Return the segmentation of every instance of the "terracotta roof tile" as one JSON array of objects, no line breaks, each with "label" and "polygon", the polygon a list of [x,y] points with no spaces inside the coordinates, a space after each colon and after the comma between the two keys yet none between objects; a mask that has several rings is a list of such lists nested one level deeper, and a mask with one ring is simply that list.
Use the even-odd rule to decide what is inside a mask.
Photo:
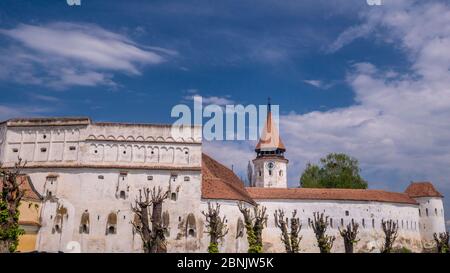
[{"label": "terracotta roof tile", "polygon": [[[29,176],[27,175],[21,175],[17,178],[21,180],[20,181],[21,185],[20,184],[21,189],[25,190],[24,196],[23,198],[24,200],[37,201],[41,201],[43,198],[36,190]],[[0,177],[0,192],[2,189],[2,177]]]},{"label": "terracotta roof tile", "polygon": [[202,198],[209,199],[213,199],[234,200],[243,201],[254,204],[254,202],[245,189],[243,182],[231,170],[205,154],[202,154]]},{"label": "terracotta roof tile", "polygon": [[406,194],[402,193],[389,192],[380,190],[352,189],[339,189],[305,188],[257,188],[254,187],[250,188],[246,188],[247,191],[253,199],[286,199],[309,200],[337,200],[360,201],[367,201],[386,202],[395,203],[416,204],[418,203]]},{"label": "terracotta roof tile", "polygon": [[276,127],[275,123],[272,118],[272,114],[270,110],[269,110],[267,114],[267,117],[265,125],[262,132],[261,137],[257,144],[255,148],[256,151],[261,150],[270,150],[279,149],[285,151],[286,149],[284,143],[283,143],[279,134],[278,128]]},{"label": "terracotta roof tile", "polygon": [[406,194],[413,198],[416,197],[443,197],[443,195],[436,190],[431,182],[412,182],[405,191]]}]

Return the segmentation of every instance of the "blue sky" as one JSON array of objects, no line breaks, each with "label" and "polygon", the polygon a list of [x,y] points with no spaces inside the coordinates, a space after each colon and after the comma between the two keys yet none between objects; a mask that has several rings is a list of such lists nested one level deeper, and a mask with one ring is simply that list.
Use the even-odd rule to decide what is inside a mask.
[{"label": "blue sky", "polygon": [[[264,104],[268,96],[281,107],[280,129],[288,150],[290,186],[297,186],[299,176],[306,163],[313,162],[330,152],[345,152],[358,158],[370,187],[401,191],[413,180],[431,180],[446,196],[450,191],[450,72],[450,28],[450,6],[444,1],[385,0],[382,6],[368,6],[365,0],[305,1],[296,0],[160,1],[117,1],[83,0],[80,7],[68,7],[65,0],[43,1],[2,0],[0,4],[0,119],[21,116],[89,116],[97,121],[115,121],[169,123],[175,120],[169,116],[171,108],[178,103],[190,103],[188,97],[198,93],[210,102],[225,102],[245,104]],[[245,174],[246,162],[253,157],[253,142],[205,142],[205,151],[229,166],[233,164],[239,174]]]}]

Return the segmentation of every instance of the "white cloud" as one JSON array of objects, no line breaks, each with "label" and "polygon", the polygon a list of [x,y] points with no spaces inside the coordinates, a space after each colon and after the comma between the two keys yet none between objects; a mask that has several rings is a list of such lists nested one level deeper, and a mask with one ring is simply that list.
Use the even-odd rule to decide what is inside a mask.
[{"label": "white cloud", "polygon": [[220,97],[218,96],[202,96],[198,94],[198,90],[194,89],[190,89],[186,92],[193,95],[189,95],[182,97],[186,100],[192,101],[195,100],[200,100],[201,97],[202,102],[204,105],[213,104],[220,106],[231,105],[235,103],[230,97],[229,95]]},{"label": "white cloud", "polygon": [[3,121],[12,118],[23,117],[27,117],[41,115],[52,112],[52,109],[46,107],[32,106],[10,105],[0,105],[0,121]]},{"label": "white cloud", "polygon": [[59,102],[60,100],[59,98],[52,96],[42,95],[31,93],[30,96],[33,100],[38,100],[46,102]]},{"label": "white cloud", "polygon": [[158,47],[144,47],[137,44],[125,36],[114,33],[92,24],[77,24],[60,22],[40,26],[21,24],[11,29],[0,29],[0,34],[16,42],[8,48],[2,49],[0,60],[5,64],[0,70],[0,79],[13,80],[20,83],[44,85],[59,88],[77,85],[86,86],[105,85],[116,86],[112,80],[113,74],[118,72],[133,75],[141,75],[140,66],[160,64],[165,61],[165,56],[172,56],[178,54],[174,51]]},{"label": "white cloud", "polygon": [[[444,194],[450,190],[450,50],[450,6],[433,2],[406,2],[400,1],[393,5],[382,7],[381,14],[377,8],[377,27],[384,30],[376,35],[384,34],[387,42],[399,47],[409,59],[411,65],[408,73],[379,68],[369,63],[358,63],[349,68],[347,81],[355,93],[356,105],[323,112],[317,111],[300,115],[293,113],[280,117],[282,138],[287,147],[287,156],[290,160],[289,173],[290,186],[298,185],[299,176],[307,162],[315,162],[321,157],[331,152],[345,152],[359,159],[365,176],[370,178],[372,188],[389,188],[393,190],[403,190],[410,180],[431,180]],[[222,149],[227,152],[213,154],[219,158],[224,157],[224,161],[240,167],[237,171],[245,174],[247,161],[253,157],[253,144],[249,143],[245,146],[228,142],[219,142],[212,149]],[[245,158],[242,150],[250,151],[249,156]],[[373,20],[368,13],[368,20]]]},{"label": "white cloud", "polygon": [[320,89],[327,89],[333,86],[333,84],[331,83],[324,83],[323,81],[319,80],[303,80],[303,82],[310,85]]}]

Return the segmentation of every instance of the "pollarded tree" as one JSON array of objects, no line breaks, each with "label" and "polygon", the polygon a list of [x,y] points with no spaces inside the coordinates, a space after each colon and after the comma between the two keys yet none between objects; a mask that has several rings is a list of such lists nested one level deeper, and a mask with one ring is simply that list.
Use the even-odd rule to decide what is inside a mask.
[{"label": "pollarded tree", "polygon": [[383,248],[381,250],[382,253],[391,253],[393,249],[393,245],[398,235],[398,226],[396,222],[395,223],[392,219],[387,221],[382,220],[382,227],[383,231],[385,234],[385,240]]},{"label": "pollarded tree", "polygon": [[348,253],[353,253],[354,251],[354,244],[356,244],[359,240],[360,239],[356,239],[358,232],[358,230],[359,224],[353,221],[347,225],[347,228],[342,230],[339,228],[340,235],[342,236],[344,240],[345,252]]},{"label": "pollarded tree", "polygon": [[208,212],[202,211],[202,213],[206,219],[207,232],[210,236],[210,243],[208,249],[208,253],[219,253],[218,244],[220,239],[224,237],[228,233],[228,229],[226,223],[225,225],[226,218],[224,215],[222,219],[220,216],[220,206],[217,202],[215,207],[208,202]]},{"label": "pollarded tree", "polygon": [[245,226],[247,233],[247,238],[249,247],[248,249],[248,253],[261,253],[263,249],[262,232],[267,223],[267,219],[266,208],[263,206],[261,207],[257,204],[253,206],[253,214],[249,208],[245,208],[242,202],[239,202],[238,207],[242,214],[243,214]]},{"label": "pollarded tree", "polygon": [[299,233],[301,229],[301,225],[299,219],[300,218],[295,217],[297,212],[296,210],[293,211],[292,216],[290,220],[290,232],[288,232],[289,224],[288,226],[289,220],[286,216],[286,220],[284,217],[284,211],[280,209],[275,211],[274,215],[275,219],[275,225],[282,231],[281,239],[284,244],[287,253],[299,253],[299,244],[302,238],[302,236],[299,237]]},{"label": "pollarded tree", "polygon": [[[164,193],[161,187],[153,187],[153,189],[145,188],[139,191],[139,196],[135,201],[135,206],[132,206],[132,211],[137,215],[138,223],[134,222],[131,222],[137,233],[139,233],[143,242],[143,248],[145,253],[163,253],[167,252],[166,240],[165,236],[168,223],[163,223],[162,208],[164,200],[168,198],[171,189],[170,184],[168,188]],[[149,215],[149,207],[152,206],[152,213]],[[151,229],[149,221],[151,223]]]},{"label": "pollarded tree", "polygon": [[22,169],[27,163],[22,163],[22,159],[20,157],[12,170],[0,167],[1,198],[0,201],[0,253],[15,252],[19,241],[19,236],[25,232],[19,227],[19,205],[24,195],[24,191],[21,186],[23,180],[19,181],[19,177]]},{"label": "pollarded tree", "polygon": [[439,253],[449,253],[450,246],[449,245],[449,232],[442,232],[444,233],[439,233],[439,235],[435,233],[433,235],[434,239],[436,243],[437,251]]},{"label": "pollarded tree", "polygon": [[328,216],[324,216],[324,213],[314,212],[313,214],[314,218],[312,223],[311,224],[312,227],[316,237],[318,245],[319,248],[321,253],[330,253],[332,247],[335,240],[335,237],[326,235],[326,231],[328,226]]}]

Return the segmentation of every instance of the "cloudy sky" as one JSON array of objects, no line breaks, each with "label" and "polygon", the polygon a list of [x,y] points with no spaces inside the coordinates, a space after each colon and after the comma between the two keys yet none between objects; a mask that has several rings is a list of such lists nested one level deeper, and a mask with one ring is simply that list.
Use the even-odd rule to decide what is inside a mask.
[{"label": "cloudy sky", "polygon": [[[446,1],[384,0],[382,6],[369,6],[365,0],[335,0],[309,1],[291,0],[165,1],[118,1],[82,0],[81,6],[69,7],[65,0],[41,1],[1,0],[0,8],[0,119],[21,116],[89,116],[98,121],[115,121],[171,123],[170,111],[175,104],[188,103],[194,94],[202,95],[205,103],[265,104],[267,96],[280,106],[280,122],[281,134],[288,150],[290,186],[297,186],[299,177],[307,162],[315,162],[329,152],[345,152],[359,159],[364,177],[369,181],[370,188],[403,191],[411,181],[431,180],[445,196],[450,196],[450,6]],[[246,163],[253,157],[254,142],[248,141],[205,142],[205,151],[245,176]],[[446,201],[447,219],[450,219],[450,202]]]}]

